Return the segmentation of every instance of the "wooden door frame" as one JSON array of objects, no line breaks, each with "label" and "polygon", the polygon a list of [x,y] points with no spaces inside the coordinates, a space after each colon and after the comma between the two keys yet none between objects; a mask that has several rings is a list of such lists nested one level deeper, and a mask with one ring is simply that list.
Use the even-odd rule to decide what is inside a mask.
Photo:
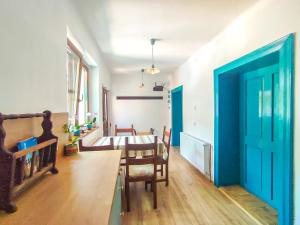
[{"label": "wooden door frame", "polygon": [[[220,77],[231,71],[245,67],[251,63],[252,64],[265,57],[271,56],[276,53],[279,59],[278,63],[279,67],[279,74],[282,80],[280,88],[284,89],[282,97],[285,107],[282,115],[283,129],[284,134],[283,137],[283,147],[286,153],[282,155],[282,162],[283,169],[281,172],[280,176],[282,183],[280,190],[281,198],[280,206],[278,208],[278,216],[279,224],[284,225],[293,225],[293,107],[294,89],[293,85],[294,81],[294,34],[290,34],[272,43],[265,46],[242,57],[219,68],[214,71],[214,118],[214,184],[218,187],[224,185],[225,182],[221,176],[221,164],[225,157],[220,157],[221,153],[224,148],[220,142],[220,111],[219,93]],[[228,138],[230,138],[230,132],[227,132]]]},{"label": "wooden door frame", "polygon": [[[173,95],[176,94],[180,93],[181,95],[181,101],[182,99],[181,106],[181,116],[182,118],[181,123],[182,123],[181,126],[183,131],[183,86],[181,86],[183,85],[179,86],[171,90],[171,95],[172,99],[171,97],[172,104],[171,108],[172,126],[172,146],[174,146],[174,138],[173,138],[175,133],[174,126],[175,122],[173,114],[174,113],[173,109],[174,111],[173,104]],[[180,139],[179,142],[180,144]]]},{"label": "wooden door frame", "polygon": [[105,97],[106,95],[107,110],[106,109],[107,117],[107,132],[108,132],[107,135],[109,135],[109,131],[108,128],[109,130],[108,118],[109,120],[108,113],[108,107],[109,109],[108,102],[108,90],[107,88],[103,86],[102,89],[102,114],[103,130],[103,135],[105,135],[104,130],[104,115],[105,101]]}]

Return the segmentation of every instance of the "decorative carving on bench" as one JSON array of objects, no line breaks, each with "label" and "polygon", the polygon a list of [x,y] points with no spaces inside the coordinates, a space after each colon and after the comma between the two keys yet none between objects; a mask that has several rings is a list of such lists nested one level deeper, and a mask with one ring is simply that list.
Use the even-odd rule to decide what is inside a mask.
[{"label": "decorative carving on bench", "polygon": [[[15,114],[5,115],[0,112],[0,210],[4,210],[8,213],[12,213],[18,210],[14,202],[14,199],[25,190],[35,183],[41,176],[48,172],[53,174],[57,174],[56,162],[57,146],[58,138],[52,132],[51,111],[44,111],[43,113],[29,114]],[[10,149],[7,149],[4,144],[5,142],[6,132],[3,126],[3,122],[6,120],[29,118],[33,118],[36,117],[43,117],[43,121],[41,125],[43,129],[42,135],[37,138],[38,144],[34,146],[18,152],[17,146]],[[24,168],[26,155],[30,154],[31,152],[32,154],[30,173],[29,177],[24,179]],[[36,154],[39,153],[39,161],[37,171],[35,174],[34,171]]]}]

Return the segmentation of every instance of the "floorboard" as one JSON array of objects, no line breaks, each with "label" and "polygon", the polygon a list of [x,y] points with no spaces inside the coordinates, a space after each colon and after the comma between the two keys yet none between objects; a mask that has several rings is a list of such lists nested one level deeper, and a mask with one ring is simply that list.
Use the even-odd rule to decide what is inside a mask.
[{"label": "floorboard", "polygon": [[278,223],[278,216],[277,211],[264,202],[254,196],[241,187],[239,186],[229,186],[225,187],[221,187],[220,190],[239,207],[255,220],[256,220],[258,224],[267,225],[277,225]]}]

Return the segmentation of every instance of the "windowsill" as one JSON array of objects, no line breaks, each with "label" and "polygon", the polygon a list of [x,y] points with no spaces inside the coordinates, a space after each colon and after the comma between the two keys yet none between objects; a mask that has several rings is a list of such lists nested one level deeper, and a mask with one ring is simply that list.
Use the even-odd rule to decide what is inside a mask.
[{"label": "windowsill", "polygon": [[95,128],[90,129],[92,130],[87,130],[83,133],[81,133],[80,138],[83,138],[96,131],[99,127],[95,127]]},{"label": "windowsill", "polygon": [[[90,129],[92,130],[87,130],[83,133],[80,134],[80,136],[72,136],[77,138],[80,139],[84,138],[93,133],[99,129],[99,127],[95,127],[95,128]],[[68,144],[71,144],[71,141],[69,141]]]}]

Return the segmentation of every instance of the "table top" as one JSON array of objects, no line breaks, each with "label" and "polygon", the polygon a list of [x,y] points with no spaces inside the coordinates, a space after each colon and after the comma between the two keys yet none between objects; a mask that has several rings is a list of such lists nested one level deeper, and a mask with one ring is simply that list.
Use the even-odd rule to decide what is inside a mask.
[{"label": "table top", "polygon": [[[109,145],[110,143],[110,138],[113,137],[115,149],[123,149],[125,146],[125,138],[128,137],[129,140],[128,140],[130,144],[146,144],[153,143],[154,141],[154,135],[141,135],[139,136],[114,136],[103,137],[97,141],[94,145],[95,146],[102,146]],[[164,143],[162,141],[159,137],[158,139],[158,144],[161,145]]]},{"label": "table top", "polygon": [[[114,136],[103,137],[96,142],[93,146],[102,146],[109,145],[110,143],[110,138],[113,137],[114,141],[114,146],[115,150],[120,150],[122,151],[122,155],[124,158],[125,154],[125,138],[128,137],[129,140],[128,140],[130,144],[149,144],[154,142],[154,135],[138,135],[134,136]],[[168,157],[168,153],[166,148],[165,147],[165,146],[160,138],[158,138],[158,155],[162,156],[165,159],[169,158]],[[137,155],[143,154],[141,153],[137,153]]]},{"label": "table top", "polygon": [[16,202],[18,210],[15,214],[7,214],[2,211],[0,213],[0,225],[40,225],[44,224],[51,225],[103,225],[108,224],[119,170],[119,164],[121,155],[121,151],[103,151],[99,152],[86,152],[78,153],[78,155],[67,157],[60,159],[57,166],[59,170],[59,174],[55,175],[48,174],[39,182],[18,198]]}]

